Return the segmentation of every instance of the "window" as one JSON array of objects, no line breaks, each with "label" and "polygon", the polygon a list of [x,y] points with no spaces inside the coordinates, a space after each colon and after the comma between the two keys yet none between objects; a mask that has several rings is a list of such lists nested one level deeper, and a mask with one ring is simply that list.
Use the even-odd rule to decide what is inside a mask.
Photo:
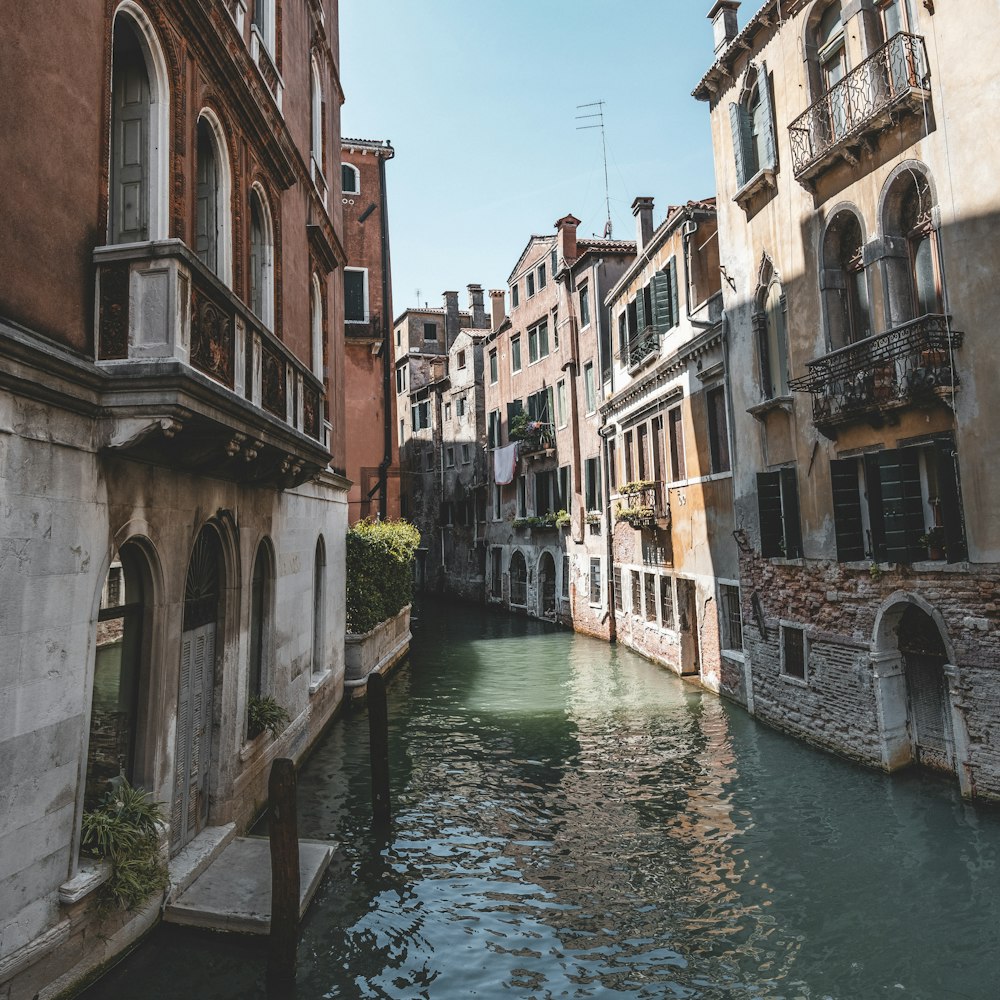
[{"label": "window", "polygon": [[571,557],[567,554],[563,554],[562,561],[561,597],[565,600],[569,599],[571,568]]},{"label": "window", "polygon": [[457,418],[464,418],[466,411],[466,396],[462,396],[457,398],[455,405]]},{"label": "window", "polygon": [[630,571],[631,591],[630,612],[637,617],[641,615],[642,609],[641,576],[637,570]]},{"label": "window", "polygon": [[450,446],[446,448],[446,467],[451,468],[455,466],[455,460],[454,447]]},{"label": "window", "polygon": [[517,491],[517,516],[523,518],[528,516],[527,491],[527,476],[522,474],[518,476],[516,481]]},{"label": "window", "polygon": [[465,369],[466,365],[466,353],[463,349],[457,352],[456,364],[459,370]]},{"label": "window", "polygon": [[407,370],[405,365],[397,368],[396,371],[396,383],[397,393],[400,394],[406,390],[407,383],[406,374]]},{"label": "window", "polygon": [[519,283],[514,283],[511,287],[511,298],[512,308],[516,308],[519,304]]},{"label": "window", "polygon": [[261,40],[269,52],[273,53],[275,46],[275,19],[274,0],[253,0],[253,25],[257,30]]},{"label": "window", "polygon": [[251,309],[266,326],[273,329],[274,317],[273,257],[274,251],[271,218],[259,187],[255,186],[250,192],[250,301]]},{"label": "window", "polygon": [[529,363],[533,363],[549,355],[548,321],[543,321],[528,329]]},{"label": "window", "polygon": [[471,445],[467,443],[463,443],[461,446],[462,464],[469,464],[472,459],[472,449]]},{"label": "window", "polygon": [[491,551],[491,594],[494,598],[498,599],[502,598],[502,550],[495,546]]},{"label": "window", "polygon": [[886,449],[859,457],[830,461],[837,557],[841,561],[876,560],[906,564],[914,561],[944,559],[953,564],[968,556],[953,435],[946,434],[906,447]]},{"label": "window", "polygon": [[511,338],[511,373],[520,371],[522,366],[521,359],[521,347],[520,334]]},{"label": "window", "polygon": [[524,607],[527,603],[527,570],[524,556],[516,550],[511,557],[509,569],[510,581],[510,605]]},{"label": "window", "polygon": [[528,273],[526,277],[526,293],[528,298],[531,298],[535,293],[535,278],[534,273]]},{"label": "window", "polygon": [[314,272],[311,283],[311,297],[312,371],[317,378],[322,380],[324,376],[324,287],[318,275]]},{"label": "window", "polygon": [[527,398],[527,411],[529,420],[551,425],[552,420],[553,400],[553,391],[551,387],[541,389],[537,393],[530,394]]},{"label": "window", "polygon": [[743,647],[742,628],[742,618],[740,602],[740,593],[738,585],[719,584],[719,595],[720,633],[723,650],[742,652]]},{"label": "window", "polygon": [[323,191],[325,196],[325,179],[324,135],[323,120],[324,106],[322,82],[318,66],[313,59],[311,66],[311,152],[313,179]]},{"label": "window", "polygon": [[667,414],[668,436],[670,452],[670,472],[672,481],[687,479],[686,470],[685,451],[682,414],[681,408],[677,406],[669,410]]},{"label": "window", "polygon": [[534,484],[535,514],[540,516],[549,513],[555,513],[559,508],[559,483],[556,469],[535,473]]},{"label": "window", "polygon": [[551,272],[554,278],[556,276],[558,269],[558,258],[557,249],[552,249],[550,256],[550,262]]},{"label": "window", "polygon": [[424,341],[438,341],[438,325],[434,322],[423,322],[423,337]]},{"label": "window", "polygon": [[719,386],[706,391],[706,403],[708,414],[711,469],[713,475],[731,471],[726,394],[724,386]]},{"label": "window", "polygon": [[584,471],[585,477],[585,503],[587,511],[601,511],[602,505],[601,480],[599,458],[586,458]]},{"label": "window", "polygon": [[315,678],[325,672],[327,666],[325,651],[326,630],[325,626],[326,604],[325,596],[326,582],[326,557],[324,540],[321,535],[317,542],[314,560],[312,661],[312,673]]},{"label": "window", "polygon": [[763,170],[774,170],[776,166],[776,147],[770,86],[766,64],[762,62],[759,68],[748,73],[744,87],[744,92],[739,102],[730,104],[730,116],[738,187],[743,188]]},{"label": "window", "polygon": [[195,251],[200,260],[215,274],[220,274],[223,258],[223,250],[220,237],[220,223],[227,207],[222,195],[221,171],[222,167],[213,130],[207,119],[203,116],[198,119],[197,134],[197,159],[195,237]]},{"label": "window", "polygon": [[581,328],[586,328],[590,323],[589,285],[584,284],[580,286],[579,295],[579,304],[580,324]]},{"label": "window", "polygon": [[430,424],[430,408],[429,401],[425,400],[411,405],[411,422],[413,430],[416,431],[429,428]]},{"label": "window", "polygon": [[613,578],[614,604],[616,612],[622,612],[624,609],[623,605],[622,576],[622,568],[616,565],[613,568]]},{"label": "window", "polygon": [[358,169],[350,164],[342,163],[342,193],[345,195],[360,193],[360,175]]},{"label": "window", "polygon": [[367,323],[369,319],[369,303],[368,270],[364,268],[356,268],[346,267],[344,271],[344,282],[345,322]]},{"label": "window", "polygon": [[537,272],[538,278],[538,288],[541,289],[546,286],[546,265],[543,263],[539,265]]},{"label": "window", "polygon": [[425,454],[425,471],[432,472],[435,466],[435,455],[433,450],[428,450]]},{"label": "window", "polygon": [[489,367],[490,383],[495,385],[498,381],[498,354],[497,349],[492,349],[489,353]]},{"label": "window", "polygon": [[660,599],[660,623],[662,629],[676,630],[673,593],[672,578],[668,575],[661,575],[659,579]]},{"label": "window", "polygon": [[262,697],[268,689],[269,648],[271,629],[271,590],[273,583],[273,572],[269,546],[265,541],[259,545],[254,563],[251,584],[249,652],[248,661],[249,697]]},{"label": "window", "polygon": [[805,681],[806,677],[807,655],[807,646],[805,632],[803,628],[782,623],[780,627],[781,655],[781,671],[783,675]]},{"label": "window", "polygon": [[826,232],[823,245],[822,289],[829,341],[832,349],[838,349],[867,338],[871,333],[868,287],[863,252],[863,239],[860,221],[854,211],[844,210],[836,214]]},{"label": "window", "polygon": [[599,606],[603,604],[602,592],[601,569],[601,559],[593,556],[590,560],[590,588],[589,599],[591,605]]},{"label": "window", "polygon": [[559,478],[558,485],[559,493],[558,502],[560,509],[568,511],[570,506],[570,495],[571,473],[570,466],[561,466],[558,471]]},{"label": "window", "polygon": [[625,482],[631,482],[635,480],[634,467],[634,430],[629,430],[624,433],[623,438],[623,451],[625,474]]},{"label": "window", "polygon": [[401,327],[397,327],[395,331],[395,344],[397,348],[401,346],[402,335],[402,331]]},{"label": "window", "polygon": [[803,555],[797,485],[796,467],[784,467],[777,471],[757,474],[758,504],[762,557],[774,557],[799,558]]},{"label": "window", "polygon": [[587,414],[593,413],[596,409],[596,390],[594,376],[594,367],[593,362],[587,362],[584,366],[583,372],[584,376],[585,404]]},{"label": "window", "polygon": [[765,400],[788,396],[788,376],[787,303],[779,283],[773,280],[758,300],[758,309],[754,317],[754,322],[757,332],[762,393]]},{"label": "window", "polygon": [[646,572],[644,575],[643,587],[644,591],[644,616],[646,621],[653,623],[657,621],[657,596],[656,579],[655,574]]},{"label": "window", "polygon": [[450,401],[443,403],[443,421],[446,422],[451,421],[452,417],[452,403]]},{"label": "window", "polygon": [[492,512],[493,520],[498,521],[501,519],[502,498],[501,493],[501,486],[494,484],[492,495],[493,503]]},{"label": "window", "polygon": [[168,212],[169,114],[169,97],[166,72],[161,54],[146,40],[155,36],[154,30],[141,30],[130,14],[119,12],[114,21],[108,233],[109,243],[130,243],[165,237]]},{"label": "window", "polygon": [[568,411],[565,380],[559,380],[556,387],[556,414],[558,426],[561,428],[567,426],[568,419],[567,417]]},{"label": "window", "polygon": [[488,419],[488,443],[490,448],[497,448],[500,443],[501,414],[499,408],[489,412]]}]

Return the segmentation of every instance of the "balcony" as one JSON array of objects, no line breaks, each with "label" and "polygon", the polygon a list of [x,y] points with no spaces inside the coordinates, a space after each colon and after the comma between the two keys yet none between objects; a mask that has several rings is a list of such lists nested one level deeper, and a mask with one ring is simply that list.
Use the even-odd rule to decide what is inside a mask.
[{"label": "balcony", "polygon": [[794,175],[799,181],[808,182],[841,158],[856,164],[858,150],[869,137],[891,125],[901,114],[921,111],[930,94],[925,45],[922,37],[905,33],[898,33],[842,79],[789,126]]},{"label": "balcony", "polygon": [[659,351],[660,343],[660,337],[652,326],[647,326],[640,332],[630,337],[627,346],[627,359],[629,374],[633,373],[645,365]]},{"label": "balcony", "polygon": [[328,429],[323,417],[325,400],[323,383],[179,240],[100,248],[95,251],[97,315],[97,365],[114,380],[108,399],[114,426],[107,446],[142,460],[234,480],[286,487],[297,485],[327,465],[329,455]]},{"label": "balcony", "polygon": [[635,529],[650,528],[670,529],[670,510],[664,483],[649,481],[634,481],[618,487],[619,501],[615,507],[615,521],[621,523],[626,523]]},{"label": "balcony", "polygon": [[792,390],[813,393],[813,419],[818,428],[832,436],[838,426],[865,420],[879,426],[895,410],[950,401],[954,387],[959,384],[954,364],[954,352],[961,347],[963,335],[950,329],[949,317],[941,315],[926,315],[881,334],[863,340],[808,363],[809,374],[789,382]]}]

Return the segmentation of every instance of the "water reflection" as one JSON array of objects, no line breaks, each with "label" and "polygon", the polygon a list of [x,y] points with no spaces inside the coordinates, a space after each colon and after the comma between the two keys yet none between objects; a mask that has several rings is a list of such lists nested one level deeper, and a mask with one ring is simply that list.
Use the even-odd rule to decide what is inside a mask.
[{"label": "water reflection", "polygon": [[[426,612],[410,663],[389,685],[395,823],[391,841],[378,845],[370,833],[366,719],[359,715],[338,722],[300,776],[300,833],[339,840],[343,848],[303,927],[298,996],[414,998],[514,997],[751,998],[993,998],[1000,961],[1000,822],[996,813],[964,806],[948,785],[920,775],[890,779],[818,753],[755,724],[741,713],[627,652],[581,637],[463,609],[462,614]],[[259,996],[261,949],[165,931],[128,966],[105,981],[92,997]],[[199,992],[157,971],[180,955],[201,975]]]}]

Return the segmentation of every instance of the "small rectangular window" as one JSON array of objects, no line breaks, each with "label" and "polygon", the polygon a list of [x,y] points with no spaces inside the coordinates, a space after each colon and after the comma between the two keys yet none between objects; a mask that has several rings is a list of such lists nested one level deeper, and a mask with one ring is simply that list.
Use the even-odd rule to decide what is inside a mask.
[{"label": "small rectangular window", "polygon": [[645,620],[652,623],[657,621],[657,608],[656,610],[657,598],[655,576],[653,573],[644,573],[644,600]]},{"label": "small rectangular window", "polygon": [[546,286],[546,265],[543,263],[538,266],[538,288],[541,289]]},{"label": "small rectangular window", "polygon": [[559,506],[561,510],[568,511],[570,506],[570,467],[568,466],[561,466],[558,471]]},{"label": "small rectangular window", "polygon": [[602,604],[601,558],[591,557],[590,562],[590,604],[598,606]]},{"label": "small rectangular window", "polygon": [[400,394],[404,392],[406,388],[406,367],[401,367],[396,369],[396,385],[397,393]]},{"label": "small rectangular window", "polygon": [[594,377],[594,366],[592,362],[588,362],[584,367],[584,381],[586,414],[593,413],[596,409],[596,391]]},{"label": "small rectangular window", "polygon": [[709,390],[706,394],[706,401],[708,413],[711,468],[712,473],[722,473],[731,471],[725,387],[720,386]]},{"label": "small rectangular window", "polygon": [[806,680],[807,660],[807,645],[804,629],[800,627],[781,624],[781,670],[784,675],[802,680]]},{"label": "small rectangular window", "polygon": [[452,417],[452,402],[445,402],[443,408],[443,421],[450,421]]},{"label": "small rectangular window", "polygon": [[369,317],[368,294],[368,274],[367,269],[345,268],[343,272],[344,288],[344,314],[345,322],[356,323],[363,323],[368,321]]},{"label": "small rectangular window", "polygon": [[723,649],[741,652],[743,647],[742,628],[742,621],[739,586],[720,584],[719,594],[720,629]]},{"label": "small rectangular window", "polygon": [[516,373],[521,370],[522,365],[521,358],[521,348],[520,335],[511,338],[511,370]]},{"label": "small rectangular window", "polygon": [[511,286],[511,296],[512,308],[518,307],[519,303],[519,286],[517,282]]},{"label": "small rectangular window", "polygon": [[585,500],[587,511],[600,511],[602,504],[600,467],[598,458],[587,458],[585,462]]},{"label": "small rectangular window", "polygon": [[666,629],[675,630],[675,621],[672,579],[669,575],[661,575],[659,580],[660,588],[660,623],[662,628]]},{"label": "small rectangular window", "polygon": [[434,455],[433,451],[428,451],[425,455],[425,468],[427,472],[433,471],[434,467]]},{"label": "small rectangular window", "polygon": [[526,293],[528,298],[532,297],[535,293],[535,280],[534,273],[529,273],[526,277]]},{"label": "small rectangular window", "polygon": [[461,447],[462,460],[463,464],[470,464],[472,456],[471,444],[463,443]]},{"label": "small rectangular window", "polygon": [[641,585],[641,577],[638,571],[633,570],[630,574],[631,580],[631,601],[630,610],[633,615],[640,616],[642,612]]},{"label": "small rectangular window", "polygon": [[437,341],[438,337],[438,325],[434,322],[425,322],[423,325],[423,336],[425,341]]},{"label": "small rectangular window", "polygon": [[457,352],[457,367],[460,371],[466,367],[466,352],[463,350]]},{"label": "small rectangular window", "polygon": [[490,411],[488,419],[488,442],[490,448],[498,448],[500,441],[500,435],[501,415],[499,409]]},{"label": "small rectangular window", "polygon": [[777,471],[757,474],[758,506],[760,533],[761,555],[765,557],[801,558],[802,554],[802,538],[797,490],[797,476],[795,467],[786,467]]},{"label": "small rectangular window", "polygon": [[490,383],[495,385],[498,381],[498,354],[496,349],[490,350],[489,358]]},{"label": "small rectangular window", "polygon": [[446,466],[450,468],[454,467],[455,463],[454,448],[449,446],[446,450]]},{"label": "small rectangular window", "polygon": [[590,323],[589,287],[586,285],[582,285],[579,292],[580,314],[580,324],[581,328],[586,328]]},{"label": "small rectangular window", "polygon": [[671,477],[673,481],[678,481],[686,478],[686,467],[683,434],[683,424],[681,408],[675,407],[668,411],[668,435],[670,451]]},{"label": "small rectangular window", "polygon": [[493,484],[493,503],[492,508],[493,520],[498,521],[501,519],[501,509],[502,505],[501,488],[499,485]]},{"label": "small rectangular window", "polygon": [[622,573],[620,566],[614,566],[613,571],[613,578],[614,600],[615,610],[619,612],[623,611]]},{"label": "small rectangular window", "polygon": [[466,408],[466,400],[463,395],[456,400],[456,413],[457,417],[461,418],[465,416]]}]

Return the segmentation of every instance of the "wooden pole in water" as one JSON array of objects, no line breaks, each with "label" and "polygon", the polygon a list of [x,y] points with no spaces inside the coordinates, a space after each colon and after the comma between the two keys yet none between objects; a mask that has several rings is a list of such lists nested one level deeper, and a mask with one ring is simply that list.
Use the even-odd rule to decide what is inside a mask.
[{"label": "wooden pole in water", "polygon": [[278,758],[273,761],[269,779],[269,830],[271,869],[271,909],[267,981],[268,990],[272,995],[295,985],[300,892],[299,850],[297,828],[296,776],[292,759]]},{"label": "wooden pole in water", "polygon": [[389,765],[387,700],[384,676],[376,671],[369,675],[367,683],[367,705],[369,718],[373,827],[380,830],[387,830],[391,821],[391,813],[389,791]]}]

